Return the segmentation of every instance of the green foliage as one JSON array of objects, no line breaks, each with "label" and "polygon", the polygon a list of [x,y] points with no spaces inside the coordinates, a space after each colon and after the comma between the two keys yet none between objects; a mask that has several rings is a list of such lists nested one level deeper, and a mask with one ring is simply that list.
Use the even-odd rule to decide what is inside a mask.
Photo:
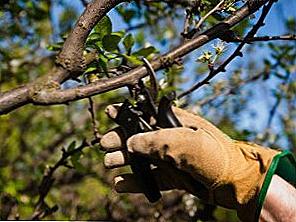
[{"label": "green foliage", "polygon": [[83,166],[80,162],[80,157],[81,159],[82,152],[79,152],[75,153],[75,154],[71,156],[71,162],[74,168],[79,171],[82,172],[84,172],[85,171]]},{"label": "green foliage", "polygon": [[129,53],[134,45],[135,43],[135,42],[134,38],[132,34],[128,34],[128,36],[127,34],[123,41],[123,44],[127,53]]},{"label": "green foliage", "polygon": [[112,23],[109,17],[108,16],[104,16],[98,23],[94,29],[94,33],[98,34],[101,40],[105,35],[106,35],[110,34],[112,31]]},{"label": "green foliage", "polygon": [[[141,60],[142,56],[143,57],[147,58],[158,51],[152,46],[147,47],[143,47],[133,52],[132,48],[135,44],[135,39],[131,33],[126,34],[124,31],[120,31],[112,32],[112,23],[109,17],[105,16],[98,24],[88,38],[87,45],[89,50],[94,50],[98,52],[98,60],[91,64],[88,68],[85,73],[93,72],[98,71],[103,71],[107,75],[109,67],[116,68],[123,64],[133,67],[139,65],[143,64]],[[101,26],[105,26],[105,28],[100,29]],[[124,52],[121,52],[123,48]]]},{"label": "green foliage", "polygon": [[123,6],[120,6],[116,7],[117,12],[121,15],[124,21],[129,24],[133,21],[131,20],[134,19],[136,17],[137,13],[135,9],[128,9]]},{"label": "green foliage", "polygon": [[75,149],[76,145],[76,141],[74,141],[76,140],[72,141],[69,145],[66,150],[68,151],[66,152],[73,151]]},{"label": "green foliage", "polygon": [[153,53],[155,53],[158,51],[152,46],[148,46],[150,47],[143,48],[135,52],[133,52],[133,55],[136,56],[141,57],[139,56],[146,57],[147,57]]},{"label": "green foliage", "polygon": [[104,49],[108,51],[113,51],[117,49],[118,45],[121,40],[121,37],[119,35],[113,34],[109,34],[111,35],[105,35],[102,40],[102,44]]}]

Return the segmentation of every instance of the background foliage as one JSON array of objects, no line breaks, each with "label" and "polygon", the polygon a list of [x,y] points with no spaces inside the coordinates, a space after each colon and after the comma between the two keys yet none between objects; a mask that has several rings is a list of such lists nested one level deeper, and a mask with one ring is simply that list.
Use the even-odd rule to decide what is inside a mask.
[{"label": "background foliage", "polygon": [[[243,140],[248,140],[276,148],[289,149],[296,153],[296,102],[295,98],[296,88],[296,53],[295,40],[250,43],[243,51],[245,57],[237,59],[228,67],[227,71],[185,99],[178,101],[178,105],[194,111],[214,123],[233,138]],[[35,207],[41,194],[40,188],[42,180],[50,168],[56,164],[63,154],[62,147],[68,152],[80,146],[83,138],[93,138],[93,125],[88,111],[89,103],[87,99],[66,105],[44,107],[29,105],[0,117],[0,195],[1,199],[0,214],[1,219],[31,219],[39,209]],[[67,159],[54,173],[55,180],[45,199],[46,204],[41,207],[45,213],[38,218],[62,220],[89,220],[108,219],[122,221],[195,221],[203,218],[201,211],[204,206],[198,199],[181,191],[173,191],[165,193],[163,200],[155,206],[148,204],[142,195],[118,195],[112,189],[112,178],[120,171],[127,171],[128,169],[105,170],[103,166],[103,154],[97,145],[83,148]],[[154,1],[137,1],[122,4],[110,12],[94,29],[87,40],[86,53],[95,51],[99,54],[97,60],[89,65],[80,83],[70,80],[63,84],[64,88],[118,75],[142,63],[141,57],[151,58],[166,51],[182,41],[184,14],[186,8],[183,4]],[[54,63],[56,51],[60,49],[65,38],[70,31],[84,7],[85,1],[48,1],[3,0],[0,6],[0,93],[33,80],[49,71]],[[156,73],[163,93],[174,89],[180,93],[207,74],[210,65],[218,65],[229,55],[237,43],[226,43],[216,39],[188,57],[181,63]],[[295,1],[281,0],[275,6],[267,19],[265,28],[258,34],[267,35],[296,34]],[[105,93],[94,97],[99,133],[104,133],[114,125],[104,114],[104,108],[109,104],[122,101],[128,96],[126,88]],[[203,30],[220,21],[241,5],[243,1],[228,1],[228,5],[223,12],[214,14],[207,19],[201,28]],[[214,213],[216,221],[238,221],[234,212],[219,208]],[[240,37],[255,23],[255,18],[250,18],[236,27],[234,31]],[[198,8],[202,17],[220,2],[202,0]],[[197,15],[190,20],[198,19]]]}]

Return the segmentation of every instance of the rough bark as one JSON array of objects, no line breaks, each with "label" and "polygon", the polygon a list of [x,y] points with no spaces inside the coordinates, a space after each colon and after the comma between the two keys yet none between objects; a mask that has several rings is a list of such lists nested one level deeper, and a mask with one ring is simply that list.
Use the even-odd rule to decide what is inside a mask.
[{"label": "rough bark", "polygon": [[[61,52],[58,56],[57,65],[49,74],[34,82],[17,89],[6,92],[0,95],[0,115],[8,113],[13,110],[26,104],[30,103],[42,105],[61,104],[81,99],[132,84],[136,83],[139,79],[147,75],[147,70],[144,66],[140,66],[120,76],[104,80],[101,80],[95,83],[73,89],[63,90],[59,89],[59,84],[70,78],[81,74],[86,64],[83,54],[84,45],[88,35],[97,23],[107,12],[120,3],[125,1],[121,0],[95,0],[87,6],[84,12],[77,22],[73,30],[65,42]],[[237,24],[250,15],[255,12],[269,0],[254,0],[249,1],[232,15],[222,22],[189,40],[161,56],[155,59],[151,63],[153,69],[158,70],[166,67],[172,64],[175,60],[184,56],[212,40],[219,37],[224,31],[229,29]]]}]

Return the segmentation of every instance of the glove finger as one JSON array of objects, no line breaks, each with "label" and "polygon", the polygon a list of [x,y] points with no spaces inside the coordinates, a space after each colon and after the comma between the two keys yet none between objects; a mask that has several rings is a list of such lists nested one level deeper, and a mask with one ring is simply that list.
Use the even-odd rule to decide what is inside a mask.
[{"label": "glove finger", "polygon": [[224,158],[227,154],[222,143],[217,138],[215,135],[208,131],[201,129],[195,131],[188,128],[181,127],[177,128],[163,129],[156,131],[138,134],[133,136],[127,140],[127,145],[129,152],[138,153],[156,160],[162,160],[171,164],[177,168],[189,174],[199,181],[202,176],[205,185],[210,186],[218,182],[225,173],[228,165],[228,159]]},{"label": "glove finger", "polygon": [[[194,130],[196,130],[202,128],[207,130],[213,133],[220,139],[225,141],[229,140],[229,137],[222,132],[215,126],[210,122],[195,114],[176,107],[172,107],[174,113],[183,126],[183,127],[190,128]],[[109,117],[110,118],[114,120],[116,118],[118,111],[122,104],[123,103],[117,103],[119,104],[108,105],[105,111],[106,113]]]},{"label": "glove finger", "polygon": [[127,151],[122,151],[118,150],[120,151],[109,152],[111,153],[106,153],[104,157],[104,166],[109,169],[111,169],[124,166],[128,164],[128,156]]},{"label": "glove finger", "polygon": [[116,117],[120,108],[122,105],[122,103],[120,103],[116,104],[108,105],[105,110],[105,112],[110,119],[114,120]]},{"label": "glove finger", "polygon": [[118,127],[114,129],[105,134],[101,139],[100,144],[101,146],[101,150],[106,151],[113,151],[121,149],[124,147],[124,142],[122,141],[125,141],[124,137],[124,133],[121,127]]},{"label": "glove finger", "polygon": [[182,154],[186,155],[190,155],[191,152],[195,152],[199,145],[201,144],[197,143],[193,143],[192,139],[198,136],[194,130],[186,128],[181,127],[179,128],[161,129],[161,130],[150,132],[136,134],[128,139],[127,142],[128,151],[132,153],[134,152],[146,155],[152,158],[165,160],[166,161],[174,161],[179,160]]},{"label": "glove finger", "polygon": [[[166,163],[162,163],[160,167],[152,170],[152,173],[159,187],[160,191],[164,191],[168,190],[175,189],[185,190],[191,193],[196,195],[205,197],[207,192],[205,186],[195,180],[192,176],[187,173],[176,168],[170,164]],[[123,174],[114,178],[114,187],[117,192],[122,193],[143,193],[143,191],[138,184],[137,179],[134,174]]]},{"label": "glove finger", "polygon": [[[138,184],[137,179],[134,174],[123,174],[114,178],[114,184],[115,190],[119,193],[143,193],[143,191],[139,185]],[[167,178],[167,172],[163,172],[163,171],[159,169],[155,169],[151,171],[153,172],[152,173],[157,182],[158,186],[161,191],[169,190],[177,188],[175,184],[171,183],[170,182],[169,178]]]}]

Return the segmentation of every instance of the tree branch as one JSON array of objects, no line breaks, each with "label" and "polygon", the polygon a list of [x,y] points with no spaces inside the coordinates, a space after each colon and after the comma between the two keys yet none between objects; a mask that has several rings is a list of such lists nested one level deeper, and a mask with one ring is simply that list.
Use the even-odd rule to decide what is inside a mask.
[{"label": "tree branch", "polygon": [[224,0],[221,1],[212,9],[203,17],[199,20],[195,27],[196,30],[199,30],[201,25],[202,25],[207,18],[217,11],[219,11],[221,7],[224,3]]},{"label": "tree branch", "polygon": [[259,19],[243,40],[232,54],[218,67],[216,69],[212,68],[209,73],[204,79],[199,82],[198,82],[187,90],[180,94],[177,98],[179,99],[189,94],[198,89],[204,85],[209,84],[209,81],[221,72],[225,72],[226,67],[232,60],[238,56],[242,56],[242,52],[241,51],[244,46],[247,42],[246,39],[251,38],[253,38],[261,26],[262,27],[264,24],[264,20],[266,17],[271,8],[275,1],[273,0],[268,1],[268,5],[263,7],[263,10],[261,15]]},{"label": "tree branch", "polygon": [[89,34],[94,27],[106,14],[110,10],[120,3],[124,2],[126,0],[94,0],[86,6],[85,10],[75,25],[72,31],[66,40],[61,51],[57,57],[57,65],[62,67],[67,71],[62,74],[54,76],[53,80],[60,83],[64,81],[70,77],[75,77],[80,74],[84,70],[85,66],[85,60],[83,56],[84,46],[87,38]]},{"label": "tree branch", "polygon": [[27,85],[25,85],[3,93],[0,93],[0,115],[3,114],[7,113],[11,111],[29,103],[30,101],[29,90],[29,86]]},{"label": "tree branch", "polygon": [[88,110],[90,114],[91,118],[92,125],[94,137],[98,140],[103,136],[99,133],[98,127],[98,123],[96,119],[96,111],[92,97],[90,97],[88,98],[89,102],[89,106]]},{"label": "tree branch", "polygon": [[[95,83],[73,89],[62,90],[52,87],[49,89],[45,87],[38,87],[31,92],[30,97],[21,104],[16,102],[13,107],[7,100],[9,93],[4,96],[0,96],[0,114],[8,113],[10,111],[25,104],[30,102],[41,105],[61,104],[81,99],[128,85],[136,83],[141,78],[147,75],[147,70],[143,65],[130,71],[123,75],[105,80],[101,80]],[[106,12],[110,9],[112,4],[114,6],[123,0],[117,0],[107,1],[108,3],[105,8],[101,8],[100,16],[95,17],[90,15],[86,18],[86,11],[89,12],[95,3],[97,7],[102,7],[104,1],[97,0],[88,5],[86,10],[77,23],[73,31],[65,43],[62,51],[59,56],[59,61],[65,61],[60,63],[59,67],[63,67],[63,72],[52,76],[54,81],[61,82],[67,79],[71,73],[75,73],[82,70],[84,62],[82,56],[83,46],[84,46],[82,42],[86,40],[88,34],[95,24],[95,21],[89,21],[90,17],[95,19],[97,21],[104,15],[101,11]],[[249,1],[241,8],[228,18],[190,40],[173,49],[169,52],[153,60],[151,64],[154,70],[159,70],[169,66],[174,63],[175,60],[182,57],[219,36],[224,31],[229,29],[234,26],[264,5],[269,0],[257,0],[255,1]],[[79,35],[75,32],[82,33],[84,34]],[[87,21],[92,23],[88,25]],[[74,46],[76,41],[78,45]],[[81,28],[85,26],[85,30]],[[64,72],[65,68],[68,72]],[[96,7],[96,12],[99,12]],[[84,20],[86,24],[83,23]]]},{"label": "tree branch", "polygon": [[296,40],[296,35],[294,34],[286,34],[288,35],[274,36],[259,36],[251,38],[246,39],[247,42],[257,42],[266,41],[264,42],[268,41],[281,40],[287,40],[291,41],[292,40]]},{"label": "tree branch", "polygon": [[212,102],[220,96],[226,96],[226,99],[229,98],[228,95],[236,93],[237,90],[242,87],[250,83],[254,82],[260,78],[260,77],[264,76],[264,72],[260,72],[260,73],[243,80],[236,85],[234,86],[222,88],[224,89],[221,92],[220,90],[211,95],[210,96],[203,99],[196,104],[199,106],[203,106]]},{"label": "tree branch", "polygon": [[83,55],[84,45],[89,34],[94,27],[106,14],[106,13],[117,5],[125,1],[126,0],[94,0],[86,6],[85,10],[78,20],[72,31],[66,40],[61,51],[57,57],[56,66],[47,75],[43,76],[31,83],[16,89],[11,90],[0,95],[0,115],[8,113],[13,110],[31,102],[35,94],[35,92],[45,88],[53,90],[53,88],[57,88],[59,84],[72,77],[76,77],[81,74],[86,65],[89,61]]}]

